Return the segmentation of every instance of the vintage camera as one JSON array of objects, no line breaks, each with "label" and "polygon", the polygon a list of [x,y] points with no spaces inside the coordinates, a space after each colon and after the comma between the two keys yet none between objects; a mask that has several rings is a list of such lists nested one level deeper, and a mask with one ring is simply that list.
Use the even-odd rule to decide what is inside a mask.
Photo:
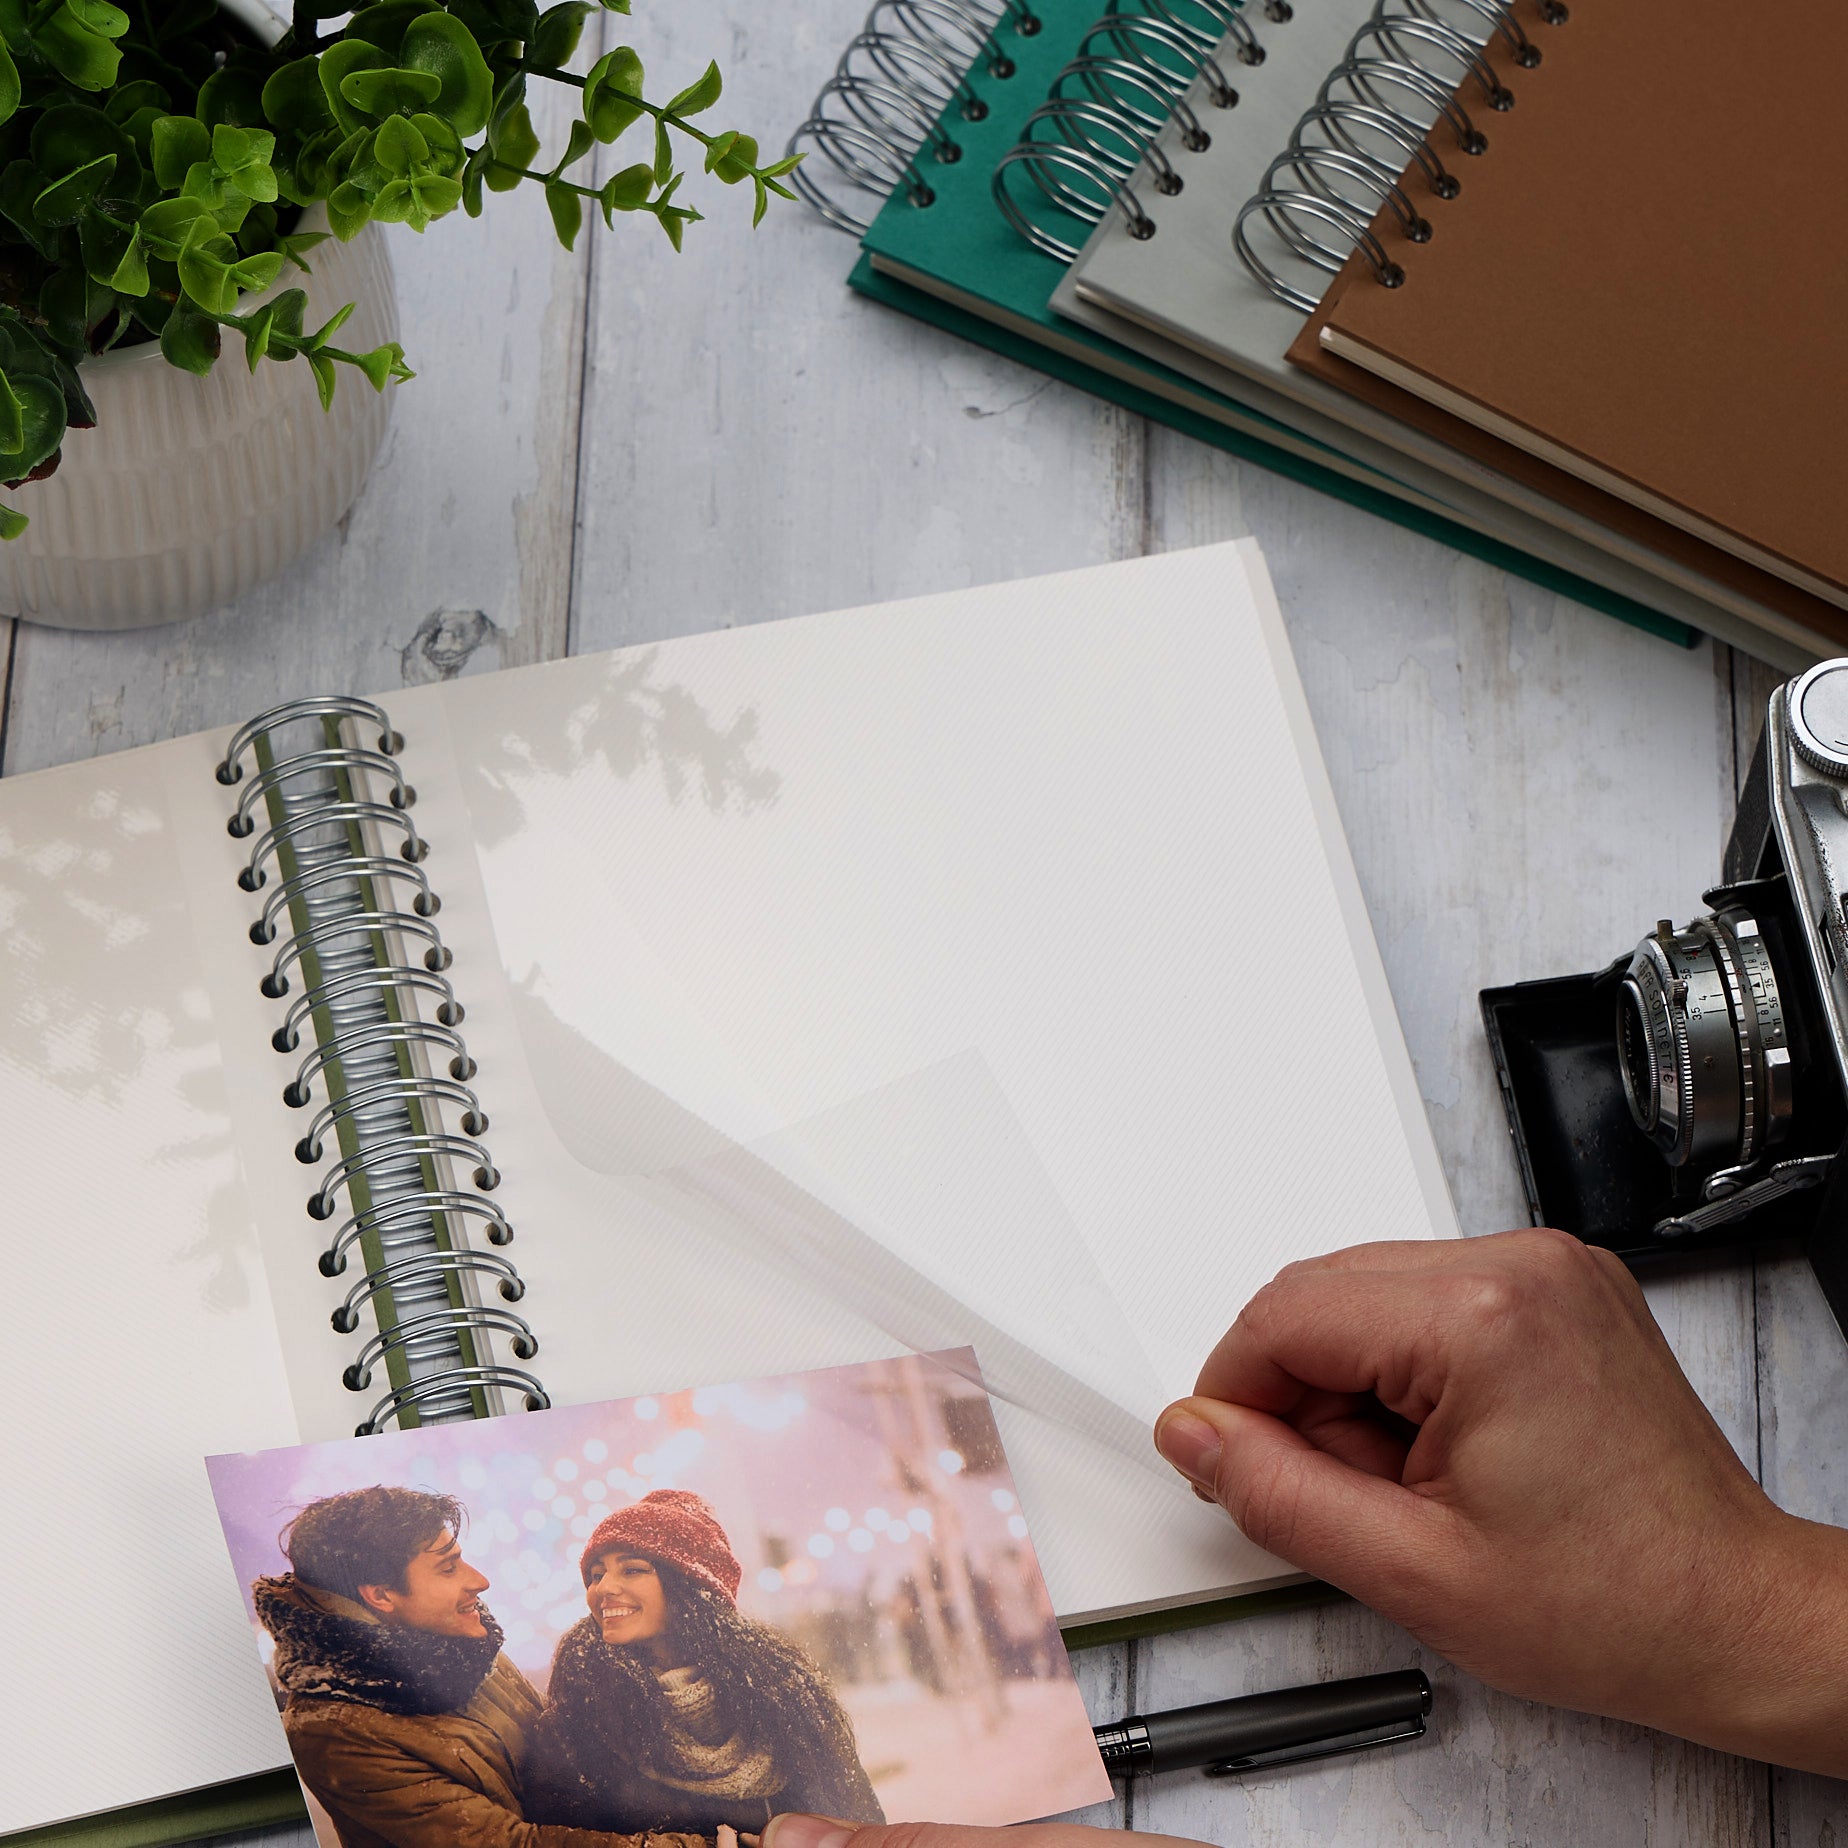
[{"label": "vintage camera", "polygon": [[1532,1216],[1637,1261],[1773,1238],[1801,1240],[1838,1322],[1848,1334],[1848,1165],[1843,1144],[1848,1125],[1848,659],[1821,663],[1773,694],[1724,859],[1724,883],[1703,895],[1708,911],[1679,929],[1665,919],[1633,949],[1599,972],[1483,990],[1482,1008]]}]

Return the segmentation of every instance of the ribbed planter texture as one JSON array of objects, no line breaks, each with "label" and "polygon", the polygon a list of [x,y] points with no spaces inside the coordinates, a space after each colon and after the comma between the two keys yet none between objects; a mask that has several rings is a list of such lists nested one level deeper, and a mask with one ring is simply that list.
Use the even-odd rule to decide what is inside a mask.
[{"label": "ribbed planter texture", "polygon": [[[69,432],[57,473],[11,494],[31,523],[20,538],[0,545],[0,612],[52,626],[110,631],[183,618],[228,602],[289,565],[340,519],[357,495],[386,432],[394,387],[378,395],[355,369],[343,367],[331,410],[323,413],[307,363],[264,360],[252,374],[236,334],[227,334],[223,356],[207,378],[169,366],[154,343],[100,355],[81,368],[98,415],[96,428]],[[317,327],[349,300],[357,305],[338,342],[359,352],[399,337],[390,258],[379,228],[369,225],[349,244],[330,238],[307,253],[312,275],[286,269],[272,291],[244,298],[241,313],[296,285],[307,292],[306,326]],[[258,0],[219,0],[222,6],[269,40],[280,34],[280,21]],[[326,231],[326,213],[317,205],[303,215],[301,230]]]}]

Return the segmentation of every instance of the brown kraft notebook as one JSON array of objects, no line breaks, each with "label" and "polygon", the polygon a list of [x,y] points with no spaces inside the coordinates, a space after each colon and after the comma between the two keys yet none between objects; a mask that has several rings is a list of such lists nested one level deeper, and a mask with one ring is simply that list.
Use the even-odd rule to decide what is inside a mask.
[{"label": "brown kraft notebook", "polygon": [[1838,610],[1800,619],[1839,636],[1848,599],[1848,529],[1840,505],[1848,363],[1838,312],[1848,278],[1848,122],[1831,90],[1848,44],[1848,10],[1828,0],[1795,0],[1749,23],[1716,0],[1586,0],[1547,41],[1544,68],[1517,76],[1516,106],[1500,113],[1467,98],[1491,145],[1462,164],[1463,191],[1444,202],[1408,180],[1406,190],[1433,232],[1414,243],[1384,214],[1374,230],[1403,284],[1383,287],[1364,260],[1350,262],[1289,357],[1476,455],[1619,527],[1619,504],[1727,552],[1754,576],[1768,572]]}]

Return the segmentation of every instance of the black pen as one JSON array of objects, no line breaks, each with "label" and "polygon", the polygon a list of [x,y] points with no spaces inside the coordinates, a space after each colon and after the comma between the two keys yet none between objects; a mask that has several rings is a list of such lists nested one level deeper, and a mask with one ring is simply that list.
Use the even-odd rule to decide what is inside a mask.
[{"label": "black pen", "polygon": [[1422,1736],[1432,1700],[1431,1685],[1421,1670],[1407,1670],[1239,1697],[1143,1716],[1131,1716],[1093,1730],[1107,1770],[1114,1775],[1143,1774],[1202,1766],[1209,1775],[1224,1775],[1321,1758]]}]

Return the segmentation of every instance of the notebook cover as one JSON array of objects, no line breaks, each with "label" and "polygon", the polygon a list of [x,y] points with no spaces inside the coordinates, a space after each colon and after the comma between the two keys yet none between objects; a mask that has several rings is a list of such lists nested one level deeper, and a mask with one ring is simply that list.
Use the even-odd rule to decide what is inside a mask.
[{"label": "notebook cover", "polygon": [[[1370,8],[1362,0],[1323,0],[1327,8],[1268,31],[1271,54],[1256,72],[1242,73],[1239,110],[1215,123],[1209,147],[1191,151],[1171,126],[1157,143],[1184,183],[1179,193],[1165,198],[1144,185],[1138,195],[1158,229],[1147,241],[1132,237],[1120,212],[1105,217],[1068,273],[1055,276],[1049,306],[1060,325],[1115,339],[1152,360],[1167,360],[1205,389],[1227,391],[1226,371],[1251,382],[1252,395],[1311,437],[1342,446],[1442,502],[1447,492],[1495,502],[1504,526],[1541,524],[1726,610],[1755,631],[1777,636],[1808,659],[1828,651],[1842,630],[1835,606],[1440,411],[1406,411],[1411,395],[1383,383],[1342,389],[1353,367],[1335,358],[1303,368],[1285,359],[1306,317],[1276,298],[1246,269],[1231,240],[1236,218]],[[1540,96],[1561,59],[1551,55],[1532,73],[1515,68],[1504,55],[1497,61],[1516,96]],[[1445,155],[1470,188],[1500,152],[1500,117],[1474,107],[1491,134],[1492,149],[1479,161]],[[1525,25],[1545,52],[1571,45],[1578,19],[1547,27],[1524,5]],[[1311,291],[1325,279],[1305,262],[1291,273]],[[1436,201],[1426,214],[1442,228],[1457,205]]]},{"label": "notebook cover", "polygon": [[1384,489],[1375,488],[1250,437],[1212,419],[965,310],[877,270],[864,255],[848,278],[855,291],[1192,437],[1270,469],[1643,630],[1689,648],[1701,638],[1692,626],[1473,530],[1414,506]]},{"label": "notebook cover", "polygon": [[1436,234],[1415,246],[1394,229],[1381,239],[1407,280],[1396,289],[1347,283],[1325,320],[1363,353],[1402,368],[1420,394],[1445,391],[1462,411],[1664,518],[1827,599],[1848,604],[1848,524],[1840,517],[1841,408],[1848,399],[1848,360],[1839,306],[1848,277],[1848,123],[1836,94],[1848,46],[1848,13],[1832,0],[1800,0],[1749,18],[1721,0],[1633,0],[1624,5],[1576,6],[1505,115],[1479,111],[1491,143],[1457,200],[1429,212]]}]

